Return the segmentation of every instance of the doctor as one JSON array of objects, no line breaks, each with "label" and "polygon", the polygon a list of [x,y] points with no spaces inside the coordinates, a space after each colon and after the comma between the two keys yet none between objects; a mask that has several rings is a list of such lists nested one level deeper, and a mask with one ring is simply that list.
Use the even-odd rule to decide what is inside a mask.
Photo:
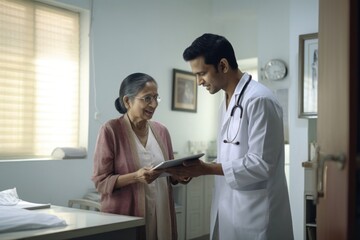
[{"label": "doctor", "polygon": [[252,79],[251,75],[241,71],[238,67],[232,44],[222,36],[211,34],[204,34],[195,40],[183,53],[184,60],[189,62],[193,73],[196,75],[198,84],[206,88],[210,94],[214,94],[221,90],[225,91],[225,97],[220,109],[219,128],[217,145],[218,157],[214,163],[207,163],[197,160],[185,166],[169,169],[169,173],[182,176],[195,177],[202,175],[215,175],[215,187],[213,197],[211,213],[211,239],[232,240],[293,240],[293,231],[288,192],[284,168],[284,162],[283,115],[281,106],[269,89]]}]

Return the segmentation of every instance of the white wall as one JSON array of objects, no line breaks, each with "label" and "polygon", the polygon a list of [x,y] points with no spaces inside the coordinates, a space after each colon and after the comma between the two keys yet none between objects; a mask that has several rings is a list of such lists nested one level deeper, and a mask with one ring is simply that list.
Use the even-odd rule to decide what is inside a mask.
[{"label": "white wall", "polygon": [[[100,124],[107,120],[118,116],[113,103],[118,94],[120,83],[128,74],[139,71],[147,73],[154,77],[159,83],[159,93],[162,99],[153,119],[164,123],[168,128],[172,137],[174,150],[182,153],[187,151],[186,140],[204,140],[215,139],[216,135],[212,119],[216,116],[215,112],[217,108],[216,99],[208,94],[201,88],[199,88],[197,113],[191,113],[171,111],[172,81],[172,68],[190,70],[189,66],[182,58],[182,51],[191,43],[192,39],[199,35],[204,31],[211,31],[209,22],[210,16],[204,14],[211,5],[206,1],[200,1],[192,2],[190,6],[187,1],[169,1],[163,0],[151,1],[125,1],[107,0],[105,1],[94,1],[93,37],[94,45],[95,68],[96,72],[95,79],[98,98],[97,104],[100,112],[100,123],[96,122],[91,119],[90,126],[96,129]],[[94,113],[94,109],[90,109],[90,117]]]},{"label": "white wall", "polygon": [[[297,109],[298,100],[298,36],[304,34],[318,32],[318,17],[319,9],[317,0],[290,0],[290,21],[291,23],[289,40],[290,64],[291,69],[290,73],[292,80],[290,87],[290,93],[289,106],[291,106],[289,110],[290,122],[291,129],[290,130],[290,155],[291,159],[290,170],[290,196],[295,234],[298,239],[303,239],[304,209],[303,197],[304,189],[304,170],[302,167],[301,163],[308,160],[308,132],[309,120],[298,118],[298,107]],[[302,226],[301,228],[296,226]]]},{"label": "white wall", "polygon": [[258,13],[259,5],[257,1],[249,0],[224,0],[220,1],[213,1],[212,19],[214,28],[217,33],[226,37],[233,45],[237,59],[245,59],[258,57]]},{"label": "white wall", "polygon": [[[154,1],[139,1],[95,0],[92,26],[94,57],[95,65],[91,67],[88,155],[87,159],[80,160],[62,161],[0,162],[0,190],[17,187],[19,196],[29,201],[46,202],[61,205],[67,205],[67,199],[81,197],[88,189],[93,187],[91,180],[93,151],[99,127],[105,121],[119,116],[114,107],[114,101],[117,96],[121,80],[132,72],[141,71],[151,75],[159,82],[159,90],[162,100],[155,114],[154,119],[164,123],[168,128],[172,137],[174,150],[183,153],[187,151],[187,140],[212,140],[216,138],[216,130],[213,125],[218,105],[218,98],[210,95],[203,89],[199,88],[197,113],[176,112],[171,110],[172,80],[172,68],[190,70],[189,66],[182,58],[182,52],[191,42],[194,38],[206,31],[212,31],[210,21],[211,4],[205,0],[200,0],[195,2],[158,0]],[[58,2],[70,4],[87,9],[91,7],[90,0],[63,0]],[[95,76],[97,96],[97,104],[100,115],[99,120],[94,119],[95,110],[94,93],[94,72]]]},{"label": "white wall", "polygon": [[[287,62],[289,73],[285,80],[279,82],[271,83],[260,79],[263,83],[274,89],[289,88],[290,156],[290,193],[294,227],[296,239],[303,239],[303,196],[304,176],[301,162],[307,160],[308,121],[297,117],[298,85],[298,34],[317,32],[318,20],[318,0],[276,0],[272,1],[234,0],[213,1],[203,0],[192,1],[162,0],[149,1],[145,0],[94,0],[92,41],[95,66],[91,66],[88,155],[85,160],[58,161],[6,162],[0,163],[0,190],[17,187],[20,196],[25,200],[40,202],[48,202],[59,205],[66,205],[68,199],[80,197],[93,185],[91,181],[93,151],[98,130],[101,124],[107,120],[119,116],[112,104],[118,93],[121,80],[129,74],[136,71],[143,71],[153,76],[159,82],[159,90],[162,100],[153,118],[167,125],[172,137],[174,150],[183,153],[187,151],[187,140],[212,140],[216,138],[217,109],[221,95],[211,96],[204,88],[199,88],[197,113],[171,111],[172,79],[172,69],[176,68],[190,71],[190,67],[182,58],[182,52],[194,39],[206,31],[224,35],[233,43],[238,59],[259,57],[260,69],[270,58],[280,58]],[[55,2],[67,3],[87,9],[91,9],[91,2],[87,0],[59,0]],[[96,85],[97,99],[95,110],[94,81]],[[93,116],[97,110],[101,117],[96,121]]]}]

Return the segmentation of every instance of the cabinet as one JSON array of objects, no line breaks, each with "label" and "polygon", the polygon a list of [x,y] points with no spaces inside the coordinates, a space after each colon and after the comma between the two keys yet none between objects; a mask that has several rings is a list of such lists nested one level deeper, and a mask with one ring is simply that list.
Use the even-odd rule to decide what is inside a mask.
[{"label": "cabinet", "polygon": [[316,205],[314,202],[314,198],[315,184],[316,184],[313,166],[311,162],[307,162],[303,163],[303,167],[305,168],[305,172],[304,195],[304,239],[307,240],[316,240]]},{"label": "cabinet", "polygon": [[305,207],[305,239],[308,240],[315,240],[316,238],[316,205],[314,204],[313,197],[312,195],[305,195],[305,201],[304,199]]},{"label": "cabinet", "polygon": [[202,176],[193,179],[187,186],[187,193],[186,200],[187,205],[186,216],[186,239],[191,239],[210,234],[210,214],[212,197],[212,193],[214,180],[214,176]]},{"label": "cabinet", "polygon": [[185,220],[186,214],[186,188],[185,186],[181,184],[176,184],[178,185],[173,185],[173,191],[175,204],[176,218],[177,223],[178,239],[180,240],[184,240],[185,238],[185,228],[186,218]]},{"label": "cabinet", "polygon": [[194,178],[187,185],[183,185],[179,184],[175,186],[173,186],[174,198],[177,210],[177,220],[178,234],[179,240],[192,239],[204,236],[209,235],[210,231],[210,215],[212,196],[213,189],[214,183],[214,176],[199,176],[201,177]]}]

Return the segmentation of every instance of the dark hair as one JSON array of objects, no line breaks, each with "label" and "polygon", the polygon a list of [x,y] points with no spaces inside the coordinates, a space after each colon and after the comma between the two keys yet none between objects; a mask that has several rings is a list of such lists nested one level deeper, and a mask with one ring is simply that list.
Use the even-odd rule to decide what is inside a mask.
[{"label": "dark hair", "polygon": [[234,50],[231,44],[225,37],[208,33],[206,33],[194,40],[190,46],[183,51],[183,57],[185,61],[189,61],[201,56],[205,57],[204,58],[205,64],[210,64],[214,66],[216,70],[221,59],[224,58],[228,61],[231,68],[237,70],[238,66],[235,55]]},{"label": "dark hair", "polygon": [[130,99],[134,99],[135,96],[144,88],[146,83],[149,82],[154,82],[157,86],[157,82],[150,76],[144,73],[133,73],[126,77],[122,82],[120,86],[119,92],[119,96],[115,101],[115,107],[120,114],[123,114],[127,112],[127,110],[124,104],[123,99],[124,96],[128,96]]}]

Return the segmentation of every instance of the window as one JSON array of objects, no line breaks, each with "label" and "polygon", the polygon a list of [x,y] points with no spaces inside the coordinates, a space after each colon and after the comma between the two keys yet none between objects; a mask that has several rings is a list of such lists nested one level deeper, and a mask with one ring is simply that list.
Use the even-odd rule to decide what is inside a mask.
[{"label": "window", "polygon": [[80,147],[80,113],[81,107],[80,92],[80,13],[34,1],[0,0],[0,159],[20,159],[48,157],[56,147]]}]

